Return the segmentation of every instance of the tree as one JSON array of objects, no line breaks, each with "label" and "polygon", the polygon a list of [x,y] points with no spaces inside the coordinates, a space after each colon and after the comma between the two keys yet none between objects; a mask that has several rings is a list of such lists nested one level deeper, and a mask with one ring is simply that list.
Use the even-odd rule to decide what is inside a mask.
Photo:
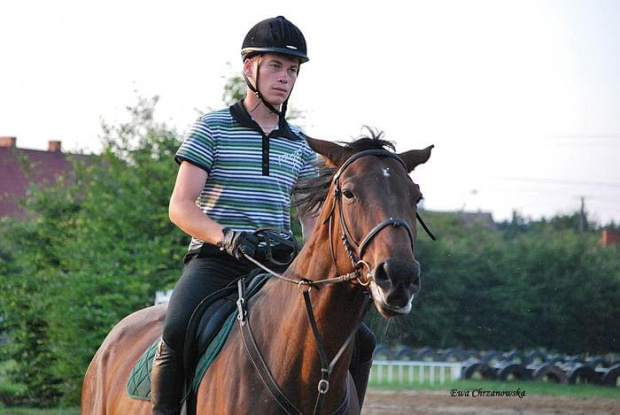
[{"label": "tree", "polygon": [[416,256],[422,265],[422,290],[412,313],[384,329],[385,323],[379,320],[371,321],[382,342],[415,346],[479,348],[484,349],[523,349],[539,347],[566,353],[606,353],[619,351],[620,316],[614,300],[620,293],[620,246],[600,247],[597,232],[583,233],[571,227],[557,226],[564,219],[519,224],[518,232],[511,226],[499,231],[473,226],[465,226],[455,214],[432,215],[427,213],[428,221],[439,238],[435,243],[422,236],[416,245]]},{"label": "tree", "polygon": [[91,357],[111,327],[127,314],[153,303],[155,291],[173,283],[181,272],[182,256],[189,240],[168,221],[167,206],[176,171],[173,156],[180,142],[175,132],[154,121],[153,112],[157,99],[140,99],[137,105],[129,109],[131,120],[118,126],[104,125],[104,152],[75,167],[76,180],[74,185],[33,189],[26,205],[36,218],[33,222],[12,222],[4,224],[2,235],[7,248],[1,254],[9,259],[3,263],[1,289],[7,296],[1,305],[3,314],[6,318],[11,339],[7,354],[17,362],[12,379],[28,385],[29,399],[37,405],[54,405],[62,396],[66,402],[75,403],[79,395],[81,380]]}]

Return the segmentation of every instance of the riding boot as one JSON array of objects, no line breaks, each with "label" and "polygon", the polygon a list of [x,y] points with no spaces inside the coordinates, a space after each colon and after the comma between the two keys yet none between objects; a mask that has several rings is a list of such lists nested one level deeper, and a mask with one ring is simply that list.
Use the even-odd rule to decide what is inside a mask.
[{"label": "riding boot", "polygon": [[371,371],[372,363],[372,358],[369,361],[362,363],[357,364],[355,368],[348,368],[351,374],[355,385],[359,402],[360,408],[362,408],[369,379]]},{"label": "riding boot", "polygon": [[349,368],[351,374],[355,385],[361,409],[363,404],[372,365],[374,350],[376,346],[376,338],[373,332],[365,324],[361,324],[356,332],[352,358]]},{"label": "riding boot", "polygon": [[179,415],[182,397],[183,381],[183,374],[179,367],[177,355],[175,351],[169,347],[167,343],[162,340],[158,346],[154,359],[151,376],[151,399],[153,411],[153,415]]}]

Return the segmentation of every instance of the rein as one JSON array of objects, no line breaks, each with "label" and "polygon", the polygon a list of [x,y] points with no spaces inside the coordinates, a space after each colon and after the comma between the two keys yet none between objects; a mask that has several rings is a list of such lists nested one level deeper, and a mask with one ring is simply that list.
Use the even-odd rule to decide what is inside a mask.
[{"label": "rein", "polygon": [[[354,154],[345,161],[334,175],[334,202],[328,217],[322,224],[329,222],[330,251],[335,265],[336,261],[332,235],[332,219],[337,204],[339,212],[339,218],[342,230],[342,240],[347,254],[351,260],[354,271],[336,277],[317,280],[310,280],[306,278],[296,279],[286,277],[272,270],[260,262],[244,253],[246,259],[271,275],[286,282],[297,284],[299,292],[303,295],[306,309],[317,347],[321,363],[321,378],[317,386],[319,392],[313,414],[319,415],[329,388],[329,377],[335,365],[353,339],[357,330],[362,323],[368,310],[370,295],[366,287],[373,281],[371,266],[361,259],[367,246],[380,231],[389,226],[404,227],[410,239],[412,250],[414,249],[414,237],[410,226],[405,220],[398,218],[389,218],[381,222],[371,229],[361,243],[357,244],[352,237],[347,227],[342,208],[342,192],[340,184],[340,176],[354,161],[362,157],[369,156],[389,157],[396,160],[407,170],[405,163],[398,155],[383,149],[371,149]],[[357,279],[360,285],[364,287],[365,296],[361,314],[354,329],[348,336],[336,355],[331,361],[327,358],[323,340],[319,331],[309,294],[313,287],[322,285],[349,282]],[[253,364],[271,395],[284,411],[289,414],[304,414],[287,399],[274,380],[258,348],[250,328],[243,279],[238,282],[239,297],[237,301],[238,317],[241,328],[243,342]],[[436,239],[416,211],[416,217],[432,240]],[[365,267],[367,271],[365,283],[360,281],[361,270]],[[347,389],[347,397],[336,413],[346,409],[348,394]]]}]

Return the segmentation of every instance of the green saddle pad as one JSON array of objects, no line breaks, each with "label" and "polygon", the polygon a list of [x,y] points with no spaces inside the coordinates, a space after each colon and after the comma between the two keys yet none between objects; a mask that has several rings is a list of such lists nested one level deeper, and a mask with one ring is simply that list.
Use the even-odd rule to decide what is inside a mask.
[{"label": "green saddle pad", "polygon": [[138,361],[130,373],[129,380],[126,387],[126,391],[129,396],[137,399],[150,400],[151,384],[150,374],[152,369],[153,361],[158,343],[162,340],[159,337],[147,350]]},{"label": "green saddle pad", "polygon": [[[162,338],[158,338],[145,352],[138,361],[132,370],[129,377],[126,388],[127,395],[136,399],[147,400],[151,400],[151,378],[150,376],[156,349]],[[221,350],[237,318],[236,312],[228,317],[220,330],[198,361],[192,386],[195,393],[196,392],[203,377],[207,370]]]}]

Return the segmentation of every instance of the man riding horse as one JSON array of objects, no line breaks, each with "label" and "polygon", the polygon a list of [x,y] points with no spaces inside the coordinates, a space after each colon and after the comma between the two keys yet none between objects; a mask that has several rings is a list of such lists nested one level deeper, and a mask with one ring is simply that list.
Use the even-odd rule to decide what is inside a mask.
[{"label": "man riding horse", "polygon": [[[315,164],[317,156],[307,143],[300,129],[285,120],[288,100],[298,77],[301,64],[309,60],[304,36],[296,26],[281,16],[260,21],[247,34],[242,44],[243,74],[248,87],[245,98],[228,108],[200,116],[174,156],[179,168],[169,207],[170,221],[192,237],[182,275],[175,288],[169,303],[160,343],[154,360],[151,381],[153,414],[179,414],[183,387],[183,352],[187,326],[194,309],[206,297],[256,268],[244,256],[259,257],[258,239],[254,233],[257,229],[270,228],[291,236],[290,211],[292,190],[298,181],[318,174]],[[361,406],[369,376],[375,342],[374,334],[362,324],[355,335],[355,350],[349,370],[353,378]],[[304,241],[312,231],[316,217],[307,215],[301,218]]]}]

